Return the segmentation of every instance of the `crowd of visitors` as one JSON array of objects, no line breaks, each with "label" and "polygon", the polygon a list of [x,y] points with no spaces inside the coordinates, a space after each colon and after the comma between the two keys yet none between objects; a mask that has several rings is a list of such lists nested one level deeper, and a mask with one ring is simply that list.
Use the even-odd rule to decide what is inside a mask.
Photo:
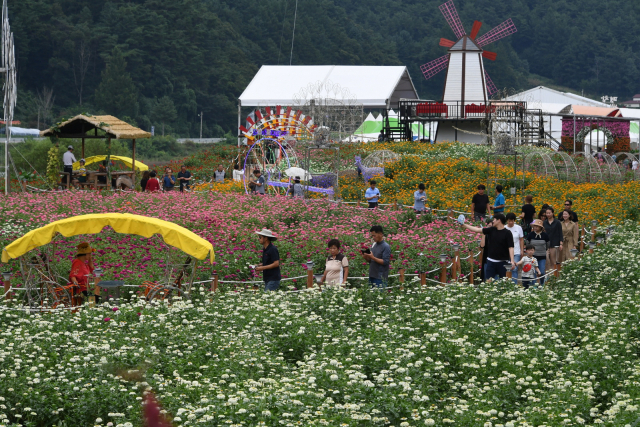
[{"label": "crowd of visitors", "polygon": [[[463,224],[468,230],[483,234],[481,244],[485,258],[481,264],[481,277],[486,280],[505,277],[507,269],[511,269],[514,283],[521,281],[527,289],[536,279],[542,287],[547,267],[554,269],[556,265],[572,258],[571,251],[579,246],[579,236],[578,215],[573,209],[573,200],[565,200],[563,210],[556,215],[553,207],[544,203],[535,220],[536,211],[531,194],[527,196],[518,216],[512,211],[503,216],[506,205],[505,199],[502,193],[503,189],[501,185],[495,186],[496,196],[492,206],[485,193],[486,187],[478,184],[477,192],[472,199],[471,205],[474,220],[483,220],[487,214],[487,209],[493,212],[493,217],[484,228]],[[501,230],[510,231],[510,239],[505,238]],[[515,224],[519,217],[521,224]]]}]

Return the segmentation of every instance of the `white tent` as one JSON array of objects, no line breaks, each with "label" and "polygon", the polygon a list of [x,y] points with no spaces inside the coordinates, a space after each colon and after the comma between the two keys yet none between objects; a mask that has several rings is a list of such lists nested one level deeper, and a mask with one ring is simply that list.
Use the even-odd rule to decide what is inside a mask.
[{"label": "white tent", "polygon": [[310,84],[330,81],[349,91],[364,108],[388,108],[390,104],[397,103],[401,98],[418,99],[417,92],[406,67],[402,66],[281,66],[263,65],[239,98],[239,107],[244,106],[252,107],[281,105],[286,106],[295,105],[294,96]]}]

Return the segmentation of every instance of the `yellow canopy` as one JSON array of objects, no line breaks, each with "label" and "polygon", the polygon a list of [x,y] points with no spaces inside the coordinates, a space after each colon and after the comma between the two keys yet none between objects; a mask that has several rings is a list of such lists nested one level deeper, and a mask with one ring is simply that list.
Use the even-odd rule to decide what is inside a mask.
[{"label": "yellow canopy", "polygon": [[[131,168],[133,163],[133,159],[128,157],[110,155],[111,160],[115,160],[123,162],[127,167]],[[96,156],[92,156],[85,159],[85,165],[92,164],[106,159],[108,157],[105,155],[100,155]],[[141,171],[145,171],[149,169],[149,167],[143,163],[136,160],[135,165],[137,169]],[[80,168],[80,164],[77,160],[73,165],[73,170],[76,170]]]},{"label": "yellow canopy", "polygon": [[203,260],[209,256],[210,262],[214,262],[214,251],[211,243],[185,228],[173,223],[155,218],[138,215],[114,213],[107,213],[103,214],[92,214],[76,216],[53,222],[43,227],[31,231],[5,247],[2,252],[2,262],[7,263],[10,259],[19,257],[31,250],[49,243],[58,232],[66,237],[84,234],[98,234],[104,227],[109,226],[119,233],[140,235],[148,238],[155,234],[162,235],[164,242],[198,259]]}]

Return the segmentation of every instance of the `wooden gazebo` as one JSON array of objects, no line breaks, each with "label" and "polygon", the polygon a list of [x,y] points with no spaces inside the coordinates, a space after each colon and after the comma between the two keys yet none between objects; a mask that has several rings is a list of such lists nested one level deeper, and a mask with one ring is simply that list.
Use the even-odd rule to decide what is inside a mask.
[{"label": "wooden gazebo", "polygon": [[[81,149],[81,157],[85,158],[85,140],[90,139],[106,139],[108,143],[110,156],[110,147],[111,139],[132,139],[132,171],[135,171],[136,147],[136,139],[147,138],[151,137],[150,133],[129,124],[113,116],[107,115],[95,116],[91,116],[80,114],[48,129],[40,132],[40,137],[49,137],[53,143],[57,143],[57,139],[80,139],[82,144]],[[99,134],[98,130],[104,131],[104,134]]]}]

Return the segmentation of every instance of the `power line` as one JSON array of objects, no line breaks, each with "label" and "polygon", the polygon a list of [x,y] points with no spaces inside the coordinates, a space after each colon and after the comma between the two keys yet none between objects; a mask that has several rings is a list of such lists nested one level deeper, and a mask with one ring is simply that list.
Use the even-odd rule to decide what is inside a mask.
[{"label": "power line", "polygon": [[298,0],[296,0],[296,3],[294,17],[294,23],[293,27],[292,42],[290,58],[290,65],[292,65],[292,58],[294,42],[295,32],[296,22],[297,16],[297,12]]}]

